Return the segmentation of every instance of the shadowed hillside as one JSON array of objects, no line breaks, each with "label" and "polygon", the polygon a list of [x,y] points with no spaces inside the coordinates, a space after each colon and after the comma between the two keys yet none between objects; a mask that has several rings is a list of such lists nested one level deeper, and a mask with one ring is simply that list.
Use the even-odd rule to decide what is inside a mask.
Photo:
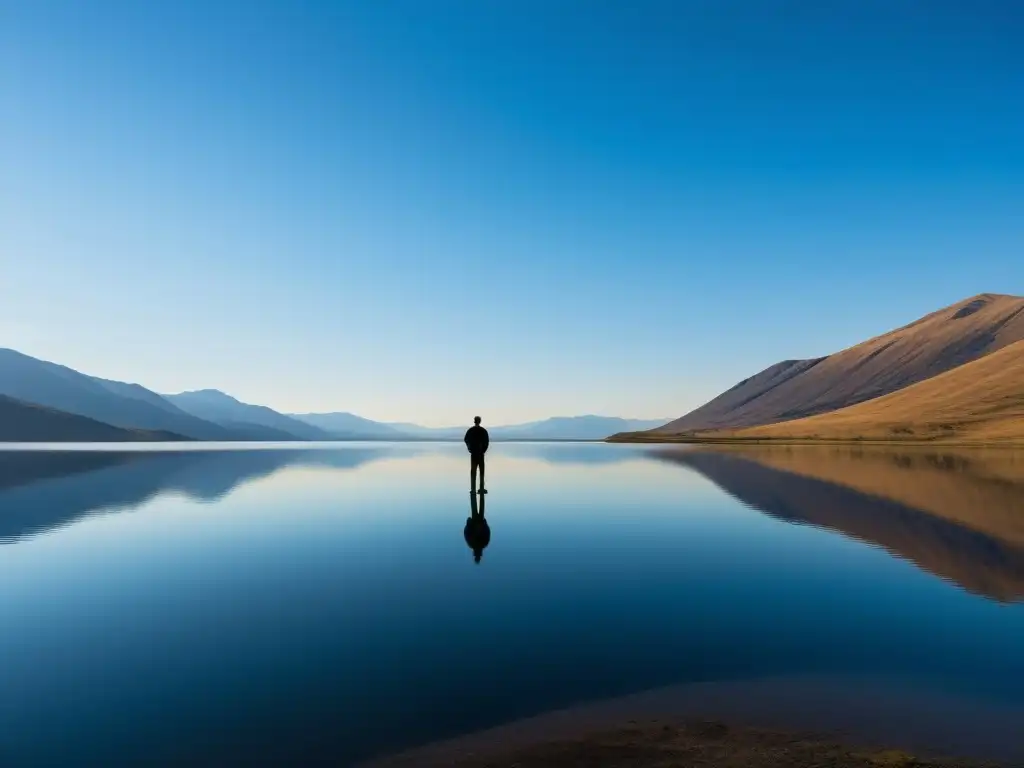
[{"label": "shadowed hillside", "polygon": [[100,442],[182,440],[181,436],[170,432],[124,429],[85,417],[17,400],[0,394],[0,442]]},{"label": "shadowed hillside", "polygon": [[695,470],[744,503],[782,520],[826,528],[878,546],[972,592],[1006,602],[1024,601],[1024,457],[984,452],[977,455],[919,452],[832,450],[809,447],[775,448],[734,448],[685,450],[663,449],[651,452],[656,458]]},{"label": "shadowed hillside", "polygon": [[[189,438],[205,440],[228,440],[236,438],[229,430],[186,413],[141,386],[93,378],[65,366],[37,359],[10,349],[0,349],[0,393],[9,397],[91,419],[128,430],[150,430],[171,432]],[[43,438],[36,436],[30,439],[39,440]]]},{"label": "shadowed hillside", "polygon": [[321,429],[298,419],[287,416],[265,406],[244,403],[229,395],[214,389],[204,389],[164,396],[170,403],[193,416],[235,431],[248,429],[254,432],[252,439],[281,440],[298,439],[309,440],[329,440],[332,436]]},{"label": "shadowed hillside", "polygon": [[713,429],[732,429],[783,422],[841,409],[892,393],[971,362],[1024,339],[1024,298],[984,293],[933,313],[908,325],[824,358],[782,362],[740,383],[698,409],[647,434],[656,437]]}]

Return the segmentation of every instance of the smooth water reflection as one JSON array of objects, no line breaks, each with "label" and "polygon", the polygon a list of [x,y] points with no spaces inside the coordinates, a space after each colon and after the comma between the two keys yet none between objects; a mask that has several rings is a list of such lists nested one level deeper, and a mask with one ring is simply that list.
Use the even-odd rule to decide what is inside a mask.
[{"label": "smooth water reflection", "polygon": [[676,683],[812,673],[839,673],[908,680],[1016,706],[1024,704],[1024,457],[999,453],[950,454],[803,449],[709,451],[591,444],[496,444],[489,454],[487,508],[473,511],[465,450],[456,445],[355,444],[317,449],[0,453],[0,701],[0,762],[12,765],[346,763],[561,707]]}]

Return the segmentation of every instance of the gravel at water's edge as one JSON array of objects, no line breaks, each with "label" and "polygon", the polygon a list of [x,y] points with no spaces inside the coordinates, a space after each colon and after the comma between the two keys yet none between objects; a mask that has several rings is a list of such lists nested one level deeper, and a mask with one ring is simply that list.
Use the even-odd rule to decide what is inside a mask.
[{"label": "gravel at water's edge", "polygon": [[467,754],[449,754],[437,764],[457,768],[778,768],[940,768],[965,768],[998,764],[954,759],[923,759],[898,750],[862,749],[829,741],[815,735],[732,726],[717,722],[676,723],[652,721],[638,723],[573,739],[557,740],[483,755]]},{"label": "gravel at water's edge", "polygon": [[[647,739],[667,724],[682,739],[703,739],[708,750],[715,746],[739,756],[755,738],[814,743],[816,749],[829,749],[828,744],[858,745],[845,751],[847,762],[810,761],[804,765],[836,766],[883,765],[878,759],[890,759],[889,765],[1001,765],[1024,768],[1024,708],[1014,703],[959,694],[914,682],[858,675],[809,675],[680,684],[576,705],[419,745],[398,745],[360,764],[360,768],[429,768],[433,766],[511,766],[572,765],[615,766],[615,750],[634,749],[626,764],[634,768],[716,764],[695,762],[696,757],[664,755],[658,741],[630,744],[624,725],[635,731],[639,724],[658,724],[642,727]],[[885,751],[894,748],[916,755],[966,758],[944,762],[890,762],[904,753]],[[710,731],[693,731],[694,723],[729,723]],[[570,750],[556,763],[550,762],[554,750]],[[780,757],[774,765],[801,765]],[[748,765],[773,765],[744,758]],[[568,762],[574,750],[581,762]],[[717,759],[725,766],[745,764]],[[616,746],[605,745],[609,739],[621,742]],[[872,752],[876,761],[863,763]]]}]

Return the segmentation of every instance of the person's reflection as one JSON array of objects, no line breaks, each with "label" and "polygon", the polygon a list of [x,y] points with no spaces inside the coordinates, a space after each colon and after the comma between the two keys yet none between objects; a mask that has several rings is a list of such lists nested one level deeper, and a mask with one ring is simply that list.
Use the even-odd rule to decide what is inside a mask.
[{"label": "person's reflection", "polygon": [[464,537],[467,544],[473,551],[474,561],[479,564],[484,549],[488,546],[490,539],[490,528],[484,516],[485,508],[485,497],[474,494],[470,496],[471,504],[471,516],[467,519],[464,531]]}]

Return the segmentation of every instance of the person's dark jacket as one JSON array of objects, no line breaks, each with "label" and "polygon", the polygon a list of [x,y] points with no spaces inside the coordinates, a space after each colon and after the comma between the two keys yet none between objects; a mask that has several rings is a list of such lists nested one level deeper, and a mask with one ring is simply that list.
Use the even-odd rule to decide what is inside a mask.
[{"label": "person's dark jacket", "polygon": [[482,455],[487,451],[489,444],[489,436],[486,429],[479,425],[475,425],[467,430],[464,439],[467,448],[471,454]]}]

